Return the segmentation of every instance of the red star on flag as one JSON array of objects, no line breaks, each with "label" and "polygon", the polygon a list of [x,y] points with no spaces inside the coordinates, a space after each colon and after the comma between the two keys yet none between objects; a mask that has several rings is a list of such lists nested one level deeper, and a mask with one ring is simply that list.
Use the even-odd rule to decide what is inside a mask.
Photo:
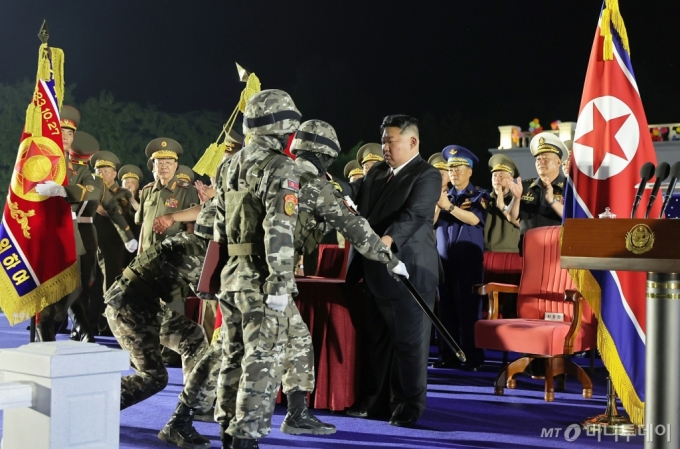
[{"label": "red star on flag", "polygon": [[630,114],[620,116],[607,121],[599,110],[595,104],[593,104],[593,129],[579,138],[576,143],[593,148],[593,174],[597,173],[605,158],[608,153],[618,156],[628,161],[628,159],[615,136],[628,118]]},{"label": "red star on flag", "polygon": [[16,164],[15,169],[17,173],[21,176],[24,195],[40,183],[52,179],[51,175],[54,168],[62,158],[58,155],[47,154],[37,145],[35,141],[32,141],[24,157]]}]

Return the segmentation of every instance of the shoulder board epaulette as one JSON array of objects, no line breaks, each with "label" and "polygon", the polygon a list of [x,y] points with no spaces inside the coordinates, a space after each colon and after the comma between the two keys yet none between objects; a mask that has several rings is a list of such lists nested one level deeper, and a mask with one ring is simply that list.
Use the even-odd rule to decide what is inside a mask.
[{"label": "shoulder board epaulette", "polygon": [[149,183],[143,187],[143,189],[150,188],[155,184],[152,182],[150,183]]},{"label": "shoulder board epaulette", "polygon": [[538,178],[528,178],[530,179],[526,179],[521,182],[525,183],[529,183],[529,184],[534,182]]},{"label": "shoulder board epaulette", "polygon": [[183,181],[178,181],[177,184],[177,186],[186,190],[187,190],[190,188],[190,184],[187,183]]}]

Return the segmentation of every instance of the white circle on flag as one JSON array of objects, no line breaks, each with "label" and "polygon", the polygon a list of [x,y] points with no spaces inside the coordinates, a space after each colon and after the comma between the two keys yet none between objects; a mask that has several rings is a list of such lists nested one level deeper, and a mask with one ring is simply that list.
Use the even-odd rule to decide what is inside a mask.
[{"label": "white circle on flag", "polygon": [[[603,96],[594,99],[587,103],[583,109],[578,119],[573,142],[573,151],[575,163],[580,171],[589,177],[599,180],[603,180],[616,175],[623,171],[633,159],[637,151],[640,139],[639,124],[633,112],[627,104],[614,96]],[[614,137],[620,146],[626,158],[610,153],[606,153],[595,173],[593,173],[595,157],[597,153],[593,148],[578,142],[580,138],[592,132],[604,132],[605,130],[594,130],[594,110],[595,106],[606,122],[627,115],[628,117],[616,133]]]}]

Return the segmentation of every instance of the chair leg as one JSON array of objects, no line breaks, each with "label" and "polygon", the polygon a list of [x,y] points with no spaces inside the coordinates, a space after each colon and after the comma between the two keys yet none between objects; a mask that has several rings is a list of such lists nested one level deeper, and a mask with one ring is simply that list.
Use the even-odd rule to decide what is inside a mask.
[{"label": "chair leg", "polygon": [[553,362],[554,358],[547,358],[544,360],[545,366],[545,387],[544,400],[547,402],[554,402],[554,383],[553,366]]},{"label": "chair leg", "polygon": [[502,362],[504,366],[508,364],[508,359],[509,353],[508,351],[504,351],[503,354]]},{"label": "chair leg", "polygon": [[587,373],[579,366],[572,361],[568,360],[570,361],[565,361],[564,369],[566,373],[575,378],[580,382],[583,388],[583,398],[592,398],[593,385],[591,380]]},{"label": "chair leg", "polygon": [[498,375],[495,382],[494,394],[499,395],[503,395],[505,387],[512,389],[516,387],[516,382],[514,378],[516,374],[522,373],[533,359],[532,357],[522,357],[505,366]]}]

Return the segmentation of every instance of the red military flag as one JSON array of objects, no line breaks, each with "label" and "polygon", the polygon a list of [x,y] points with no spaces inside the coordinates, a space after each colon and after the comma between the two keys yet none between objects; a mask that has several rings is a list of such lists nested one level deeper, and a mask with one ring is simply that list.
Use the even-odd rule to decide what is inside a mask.
[{"label": "red military flag", "polygon": [[68,183],[59,116],[59,107],[63,89],[63,53],[60,49],[48,47],[44,42],[40,47],[38,74],[33,97],[27,111],[25,126],[21,139],[0,227],[0,306],[12,325],[30,318],[45,307],[56,302],[76,288],[78,279],[76,251],[70,204],[60,197],[45,197],[36,192],[35,186],[50,180],[64,186]]},{"label": "red military flag", "polygon": [[[596,218],[608,207],[620,218],[629,218],[636,191],[641,167],[646,161],[656,163],[656,157],[638,87],[630,60],[628,37],[620,14],[617,0],[606,0],[601,13],[591,52],[574,139],[570,177],[566,190],[564,218]],[[605,271],[570,270],[573,280],[598,316],[598,347],[616,390],[633,423],[642,424],[644,417],[645,385],[645,273]],[[650,216],[658,216],[661,202],[657,202]],[[643,218],[646,207],[640,207],[635,215]],[[646,204],[649,194],[648,190],[642,204]]]}]

